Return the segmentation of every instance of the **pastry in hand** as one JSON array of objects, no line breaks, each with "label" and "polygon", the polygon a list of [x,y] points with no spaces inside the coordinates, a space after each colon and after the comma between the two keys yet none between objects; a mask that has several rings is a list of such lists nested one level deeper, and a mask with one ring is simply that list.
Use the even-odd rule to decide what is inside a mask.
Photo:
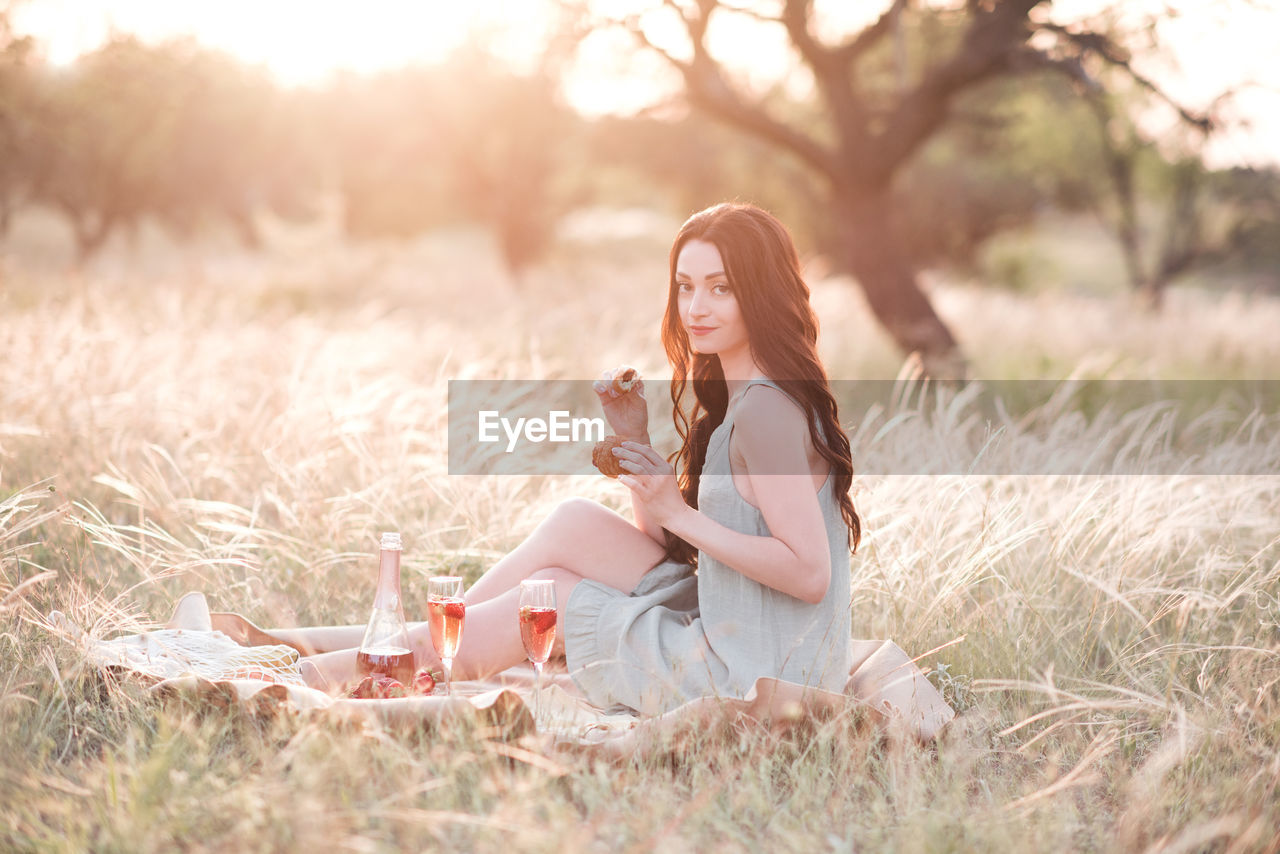
[{"label": "pastry in hand", "polygon": [[626,471],[621,466],[621,460],[612,453],[613,448],[621,446],[624,440],[620,437],[615,435],[610,435],[603,440],[595,444],[592,453],[592,462],[602,473],[609,477],[615,478]]},{"label": "pastry in hand", "polygon": [[625,394],[630,391],[640,379],[637,369],[630,367],[624,365],[612,379],[612,390],[619,395]]}]

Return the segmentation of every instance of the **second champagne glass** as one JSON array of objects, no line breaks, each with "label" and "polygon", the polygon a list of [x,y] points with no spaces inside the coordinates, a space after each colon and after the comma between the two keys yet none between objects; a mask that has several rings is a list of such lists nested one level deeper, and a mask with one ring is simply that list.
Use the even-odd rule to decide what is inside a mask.
[{"label": "second champagne glass", "polygon": [[462,578],[455,576],[438,576],[428,579],[428,619],[433,645],[443,664],[446,686],[446,695],[451,695],[451,676],[453,660],[459,648],[465,615]]},{"label": "second champagne glass", "polygon": [[535,669],[534,718],[536,724],[539,717],[540,693],[543,666],[548,658],[555,639],[557,620],[556,600],[554,582],[550,580],[523,580],[520,585],[519,608],[519,622],[522,641],[528,657]]}]

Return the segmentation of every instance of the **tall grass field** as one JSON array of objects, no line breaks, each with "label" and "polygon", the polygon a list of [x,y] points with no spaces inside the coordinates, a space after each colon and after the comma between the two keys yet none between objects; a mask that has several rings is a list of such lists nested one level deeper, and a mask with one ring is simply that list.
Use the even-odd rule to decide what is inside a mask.
[{"label": "tall grass field", "polygon": [[[516,283],[503,274],[486,239],[462,230],[405,244],[351,247],[314,235],[282,238],[260,256],[222,247],[115,246],[84,270],[68,269],[38,231],[17,230],[0,261],[0,851],[507,851],[1280,852],[1280,430],[1274,410],[1222,434],[1209,451],[1236,475],[1183,473],[1168,406],[1135,415],[1079,404],[1068,395],[1007,424],[998,438],[1004,460],[1067,460],[1067,474],[926,474],[914,463],[941,435],[969,421],[963,402],[891,413],[842,411],[860,471],[853,494],[867,534],[850,564],[854,636],[893,639],[919,661],[960,715],[932,746],[905,742],[847,716],[786,730],[734,726],[684,731],[654,750],[626,761],[502,742],[461,723],[399,733],[302,714],[255,715],[247,710],[152,698],[140,685],[105,678],[44,623],[56,608],[100,638],[147,629],[164,620],[184,591],[204,591],[215,609],[240,611],[262,625],[364,622],[372,593],[378,531],[402,532],[406,611],[425,612],[425,577],[450,569],[473,580],[566,497],[587,496],[629,513],[626,490],[601,476],[450,476],[446,459],[448,379],[589,379],[620,362],[666,377],[658,331],[672,228],[655,236],[571,243]],[[992,379],[1275,379],[1280,360],[1280,300],[1175,289],[1160,315],[1142,314],[1121,297],[1050,292],[1024,296],[931,279],[931,297],[966,349],[974,377]],[[847,279],[812,280],[828,372],[840,380],[896,379],[904,366]],[[1071,473],[1070,460],[1089,460],[1099,446],[1123,445],[1140,474]]]}]

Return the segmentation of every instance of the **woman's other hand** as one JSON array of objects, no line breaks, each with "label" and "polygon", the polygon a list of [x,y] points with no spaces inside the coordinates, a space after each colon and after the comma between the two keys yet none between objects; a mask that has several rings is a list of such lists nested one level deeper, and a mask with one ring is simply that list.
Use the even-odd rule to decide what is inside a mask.
[{"label": "woman's other hand", "polygon": [[626,440],[644,444],[649,444],[647,402],[644,392],[643,380],[637,377],[629,391],[619,392],[615,387],[614,378],[630,368],[626,366],[620,366],[613,370],[603,372],[598,380],[593,383],[593,389],[599,398],[603,411],[612,431]]},{"label": "woman's other hand", "polygon": [[681,495],[672,466],[647,444],[628,441],[613,450],[626,474],[619,475],[618,481],[630,489],[635,498],[658,525],[665,527],[680,514],[690,509]]}]

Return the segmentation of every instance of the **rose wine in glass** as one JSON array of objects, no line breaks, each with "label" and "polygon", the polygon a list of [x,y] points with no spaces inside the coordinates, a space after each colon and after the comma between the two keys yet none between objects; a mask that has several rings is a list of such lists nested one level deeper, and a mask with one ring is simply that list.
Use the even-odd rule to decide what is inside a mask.
[{"label": "rose wine in glass", "polygon": [[455,576],[439,576],[428,579],[428,619],[433,645],[443,664],[447,695],[451,695],[451,674],[453,660],[459,648],[465,616],[462,579]]},{"label": "rose wine in glass", "polygon": [[522,641],[527,655],[535,670],[534,716],[535,726],[539,718],[540,694],[543,666],[549,656],[555,638],[557,619],[557,614],[554,582],[550,580],[526,580],[521,582],[519,602],[519,622]]}]

